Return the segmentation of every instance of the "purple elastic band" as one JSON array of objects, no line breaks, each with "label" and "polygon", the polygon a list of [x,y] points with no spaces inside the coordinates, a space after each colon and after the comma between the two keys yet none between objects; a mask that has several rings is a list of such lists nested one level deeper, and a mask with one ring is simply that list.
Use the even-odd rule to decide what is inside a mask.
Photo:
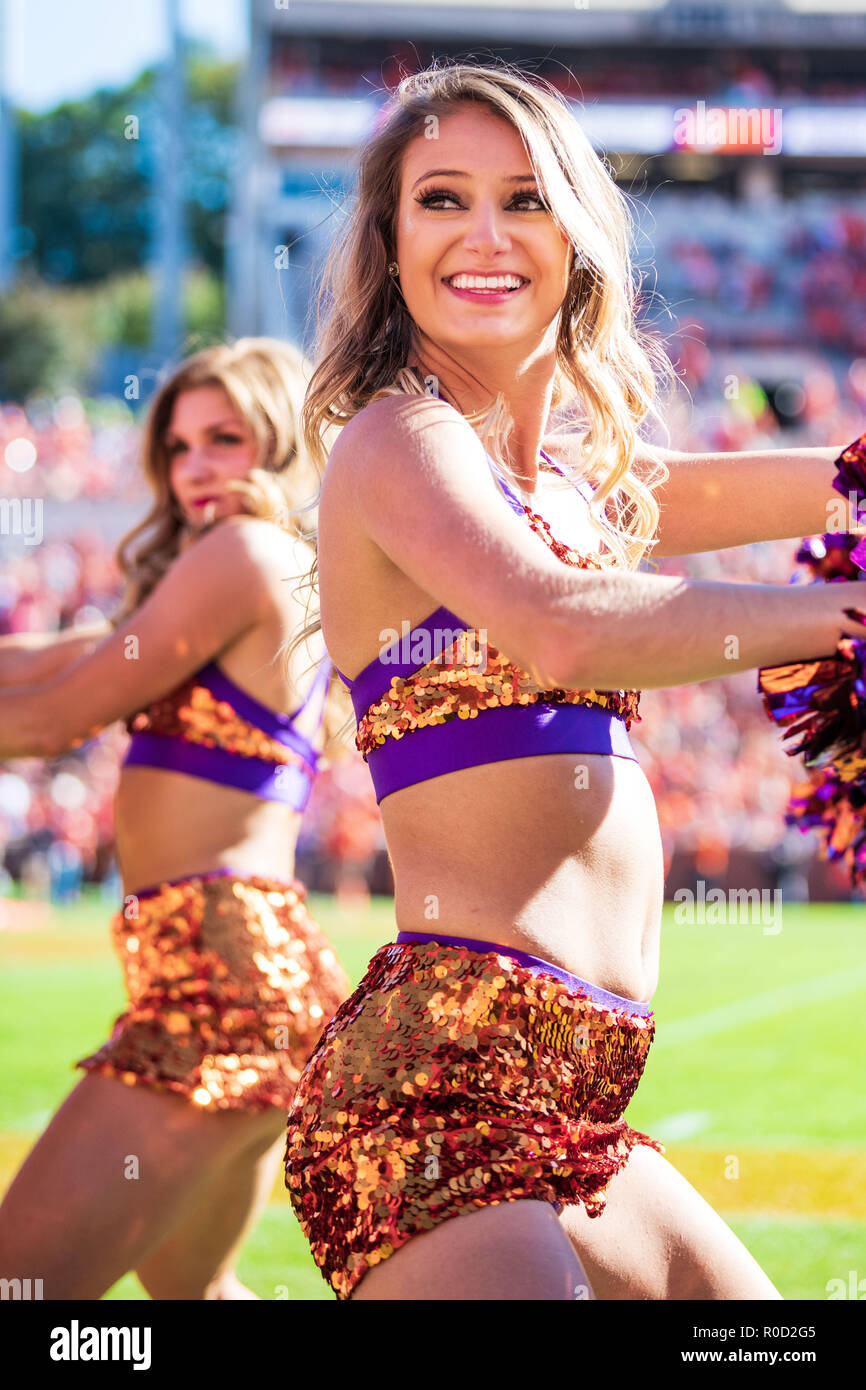
[{"label": "purple elastic band", "polygon": [[[229,704],[238,716],[298,755],[304,763],[276,764],[270,760],[242,755],[226,749],[193,743],[182,736],[141,731],[132,734],[123,765],[153,767],[168,771],[174,771],[245,791],[261,799],[288,805],[293,810],[303,813],[310,799],[313,782],[318,773],[321,757],[309,739],[294,727],[295,721],[317,692],[326,695],[331,666],[329,654],[324,653],[303,702],[289,715],[273,710],[242,689],[213,661],[195,673],[192,679],[208,689],[215,699]],[[320,728],[324,718],[325,701],[323,697],[318,722]]]},{"label": "purple elastic band", "polygon": [[515,704],[487,709],[477,719],[455,719],[414,729],[406,742],[389,738],[366,754],[377,802],[406,786],[471,766],[549,754],[603,754],[638,761],[623,719],[601,705],[553,704],[538,702],[526,705]]},{"label": "purple elastic band", "polygon": [[635,1001],[606,990],[564,970],[556,965],[518,949],[492,942],[444,935],[440,933],[410,932],[399,932],[396,944],[424,943],[429,942],[466,949],[482,953],[491,953],[508,956],[534,973],[552,975],[566,985],[572,992],[589,994],[596,1002],[604,1006],[625,1009],[630,1013],[645,1016],[651,1015],[650,1001]]},{"label": "purple elastic band", "polygon": [[257,757],[243,757],[224,749],[195,744],[178,737],[142,731],[132,734],[124,760],[124,766],[146,766],[178,772],[248,792],[258,798],[282,803],[297,811],[303,811],[310,798],[314,773],[312,768],[295,764],[277,765]]},{"label": "purple elastic band", "polygon": [[281,884],[286,888],[294,887],[293,882],[274,875],[254,874],[247,870],[239,870],[229,867],[222,867],[198,873],[191,873],[172,880],[163,880],[156,884],[125,895],[140,899],[153,896],[159,893],[166,887],[182,885],[196,879],[204,881],[213,878],[230,876],[243,880],[248,880],[252,878],[266,878],[270,881]]}]

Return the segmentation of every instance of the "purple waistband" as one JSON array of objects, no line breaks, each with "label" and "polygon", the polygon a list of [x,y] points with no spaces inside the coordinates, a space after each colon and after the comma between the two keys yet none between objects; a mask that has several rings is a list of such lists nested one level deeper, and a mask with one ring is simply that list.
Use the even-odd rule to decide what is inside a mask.
[{"label": "purple waistband", "polygon": [[309,801],[316,772],[312,767],[295,763],[275,765],[269,761],[254,757],[244,757],[224,749],[195,744],[180,737],[158,734],[143,731],[132,734],[124,760],[124,766],[148,766],[167,771],[174,771],[245,791],[261,799],[280,802],[297,811],[303,811]]},{"label": "purple waistband", "polygon": [[492,942],[445,935],[437,932],[398,932],[397,944],[408,944],[414,942],[435,942],[442,945],[466,948],[472,951],[504,955],[515,960],[533,973],[552,975],[563,983],[574,993],[585,993],[602,1006],[620,1008],[641,1016],[652,1016],[650,1001],[635,1001],[606,990],[579,977],[549,962],[518,949]]},{"label": "purple waistband", "polygon": [[440,775],[488,763],[548,754],[605,754],[638,761],[624,719],[600,705],[554,704],[541,703],[501,705],[480,712],[476,719],[453,719],[415,729],[399,740],[386,737],[385,742],[368,752],[367,761],[378,803],[397,790]]},{"label": "purple waistband", "polygon": [[255,878],[262,878],[270,882],[281,884],[286,888],[297,888],[299,880],[288,880],[276,875],[253,873],[247,870],[240,870],[229,867],[221,867],[201,872],[187,874],[173,880],[163,880],[155,884],[124,895],[130,897],[143,898],[155,896],[166,888],[182,885],[194,880],[204,881],[220,877],[231,877],[246,881]]}]

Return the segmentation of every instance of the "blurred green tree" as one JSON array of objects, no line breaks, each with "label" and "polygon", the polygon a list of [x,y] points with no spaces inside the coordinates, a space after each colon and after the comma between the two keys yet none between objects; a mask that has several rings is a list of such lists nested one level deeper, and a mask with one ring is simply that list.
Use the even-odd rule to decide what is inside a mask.
[{"label": "blurred green tree", "polygon": [[23,281],[0,297],[0,400],[22,402],[32,393],[40,389],[50,393],[60,392],[73,378],[74,374],[69,361],[65,330],[52,311],[48,296],[37,286]]},{"label": "blurred green tree", "polygon": [[[18,112],[20,151],[19,266],[22,271],[56,284],[87,284],[146,266],[150,254],[157,195],[151,184],[159,131],[154,68],[148,68],[124,89],[101,89],[80,100],[63,103],[48,113]],[[217,60],[202,45],[187,45],[185,64],[186,108],[183,160],[185,178],[188,244],[191,261],[222,277],[224,271],[225,225],[236,146],[233,113],[238,64]]]}]

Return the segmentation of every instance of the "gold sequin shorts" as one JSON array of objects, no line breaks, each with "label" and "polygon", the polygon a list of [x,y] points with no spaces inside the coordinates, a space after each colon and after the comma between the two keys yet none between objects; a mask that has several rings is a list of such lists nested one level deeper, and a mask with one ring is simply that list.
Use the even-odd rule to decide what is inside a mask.
[{"label": "gold sequin shorts", "polygon": [[605,1189],[636,1144],[664,1147],[626,1124],[622,1116],[643,1072],[655,1026],[651,1010],[560,972],[556,975],[528,966],[492,945],[486,952],[428,940],[384,945],[372,958],[364,978],[327,1026],[301,1078],[289,1114],[285,1159],[286,1187],[319,1269],[340,1299],[347,1299],[367,1271],[415,1235],[470,1208],[523,1198],[584,1205],[590,1217],[602,1214]]},{"label": "gold sequin shorts", "polygon": [[112,919],[112,936],[124,970],[130,1006],[116,1021],[110,1038],[96,1053],[75,1063],[76,1067],[182,1094],[205,1111],[276,1106],[287,1109],[302,1071],[323,1029],[351,988],[327,940],[306,909],[304,884],[219,870],[166,884],[130,897]]}]

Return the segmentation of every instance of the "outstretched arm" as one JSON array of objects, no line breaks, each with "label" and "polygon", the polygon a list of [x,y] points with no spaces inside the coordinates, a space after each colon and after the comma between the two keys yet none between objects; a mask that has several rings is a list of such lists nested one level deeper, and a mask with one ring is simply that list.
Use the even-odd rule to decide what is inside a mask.
[{"label": "outstretched arm", "polygon": [[[616,570],[593,571],[563,564],[501,499],[477,436],[453,408],[438,400],[388,398],[370,404],[345,426],[330,455],[322,496],[323,545],[330,491],[337,488],[368,539],[431,600],[485,633],[486,639],[545,687],[616,689],[665,687],[703,681],[742,670],[832,653],[843,634],[862,636],[864,628],[843,613],[852,600],[848,585],[801,586],[710,582]],[[381,615],[368,614],[364,620],[373,630]]]},{"label": "outstretched arm", "polygon": [[252,518],[236,517],[217,525],[180,556],[144,603],[90,653],[43,683],[0,693],[0,758],[31,756],[50,757],[82,741],[118,719],[125,718],[177,686],[272,611],[272,575],[287,556],[282,536],[275,528]]},{"label": "outstretched arm", "polygon": [[0,686],[36,685],[52,678],[73,663],[90,654],[112,631],[111,624],[106,620],[48,633],[25,633],[0,636]]},{"label": "outstretched arm", "polygon": [[781,450],[698,454],[661,451],[671,477],[654,492],[660,506],[659,540],[652,550],[653,558],[721,549],[764,540],[793,539],[829,531],[859,530],[846,510],[846,500],[831,486],[836,475],[835,460],[850,441],[846,440],[837,446]]}]

